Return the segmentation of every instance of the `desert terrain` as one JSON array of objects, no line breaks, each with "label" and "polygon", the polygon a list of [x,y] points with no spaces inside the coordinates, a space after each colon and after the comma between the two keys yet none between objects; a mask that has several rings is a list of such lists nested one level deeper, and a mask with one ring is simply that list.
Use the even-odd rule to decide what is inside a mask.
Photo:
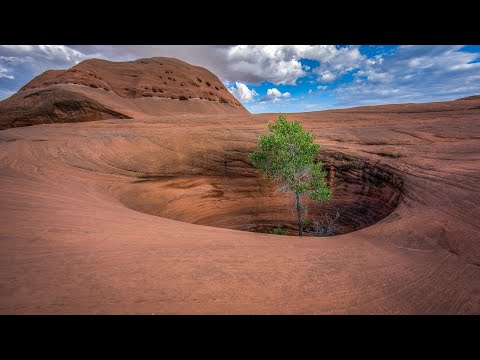
[{"label": "desert terrain", "polygon": [[68,70],[45,72],[0,105],[0,314],[480,314],[480,190],[480,96],[446,102],[376,106],[303,113],[286,114],[289,120],[299,120],[305,129],[315,132],[333,193],[331,203],[309,203],[308,218],[314,219],[323,214],[341,212],[341,235],[326,237],[272,235],[267,232],[279,225],[295,235],[295,216],[292,212],[293,197],[279,192],[252,167],[248,155],[257,148],[257,138],[279,114],[250,114],[210,71],[170,58],[155,58],[119,63],[89,59]]}]

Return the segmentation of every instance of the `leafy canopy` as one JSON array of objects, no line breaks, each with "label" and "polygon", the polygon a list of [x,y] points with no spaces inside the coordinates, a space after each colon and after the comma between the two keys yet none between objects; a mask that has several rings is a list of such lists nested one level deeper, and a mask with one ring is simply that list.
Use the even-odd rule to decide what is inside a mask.
[{"label": "leafy canopy", "polygon": [[331,192],[325,181],[326,173],[323,169],[323,163],[315,160],[320,149],[320,145],[314,143],[315,135],[310,131],[306,132],[298,121],[293,121],[289,122],[285,116],[280,115],[276,123],[268,125],[270,134],[266,135],[261,135],[258,142],[261,151],[254,152],[250,155],[253,166],[261,170],[270,179],[280,185],[279,189],[283,191],[292,191],[297,194],[309,196],[313,200],[331,200]]}]

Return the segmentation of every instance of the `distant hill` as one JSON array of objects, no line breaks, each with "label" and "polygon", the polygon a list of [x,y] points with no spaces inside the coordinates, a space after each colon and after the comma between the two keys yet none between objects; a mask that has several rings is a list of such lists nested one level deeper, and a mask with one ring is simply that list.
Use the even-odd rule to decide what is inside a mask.
[{"label": "distant hill", "polygon": [[235,98],[215,75],[204,68],[192,65],[174,58],[154,57],[125,62],[115,62],[97,59],[86,60],[67,70],[49,70],[36,77],[11,97],[0,102],[0,129],[46,123],[91,121],[112,118],[126,119],[187,113],[207,113],[211,114],[236,113],[248,113],[241,103]]},{"label": "distant hill", "polygon": [[480,100],[480,95],[472,95],[474,96],[463,97],[465,98],[461,98],[458,100]]}]

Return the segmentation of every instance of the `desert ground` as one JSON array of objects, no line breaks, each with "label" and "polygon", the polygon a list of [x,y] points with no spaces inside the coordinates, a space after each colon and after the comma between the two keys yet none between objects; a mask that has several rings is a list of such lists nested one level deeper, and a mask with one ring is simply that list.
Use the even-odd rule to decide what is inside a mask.
[{"label": "desert ground", "polygon": [[[267,124],[275,121],[278,114],[249,114],[212,74],[199,69],[183,68],[171,58],[154,58],[156,63],[131,66],[170,66],[178,78],[162,90],[166,97],[160,97],[152,76],[144,76],[148,89],[137,79],[133,90],[122,81],[130,72],[94,62],[79,65],[73,74],[49,73],[0,104],[0,204],[0,314],[480,314],[480,224],[478,220],[480,205],[480,97],[445,102],[378,106],[305,113],[286,114],[289,120],[298,120],[316,134],[333,192],[332,203],[309,204],[309,218],[317,218],[320,214],[341,212],[342,235],[327,237],[268,235],[268,230],[280,225],[295,234],[295,221],[290,194],[280,193],[251,166],[248,154],[256,149],[258,136],[267,131]],[[85,83],[94,78],[86,69],[92,70],[100,84],[94,88]],[[200,86],[189,84],[189,76],[203,78]],[[188,101],[178,98],[189,93]]]}]

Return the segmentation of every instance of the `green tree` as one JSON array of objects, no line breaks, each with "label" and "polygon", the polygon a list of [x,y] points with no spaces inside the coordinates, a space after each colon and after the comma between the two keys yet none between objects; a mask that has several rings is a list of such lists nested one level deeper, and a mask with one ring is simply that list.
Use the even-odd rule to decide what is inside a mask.
[{"label": "green tree", "polygon": [[315,160],[320,150],[320,145],[314,143],[315,136],[312,132],[304,130],[298,121],[289,121],[281,114],[276,122],[267,126],[271,134],[260,136],[258,142],[260,151],[249,154],[253,165],[260,170],[271,180],[279,185],[278,191],[289,191],[295,193],[295,205],[297,212],[298,220],[299,236],[302,236],[303,230],[301,196],[307,196],[313,200],[322,201],[330,200],[332,195],[325,181],[326,173],[323,169],[323,162]]}]

